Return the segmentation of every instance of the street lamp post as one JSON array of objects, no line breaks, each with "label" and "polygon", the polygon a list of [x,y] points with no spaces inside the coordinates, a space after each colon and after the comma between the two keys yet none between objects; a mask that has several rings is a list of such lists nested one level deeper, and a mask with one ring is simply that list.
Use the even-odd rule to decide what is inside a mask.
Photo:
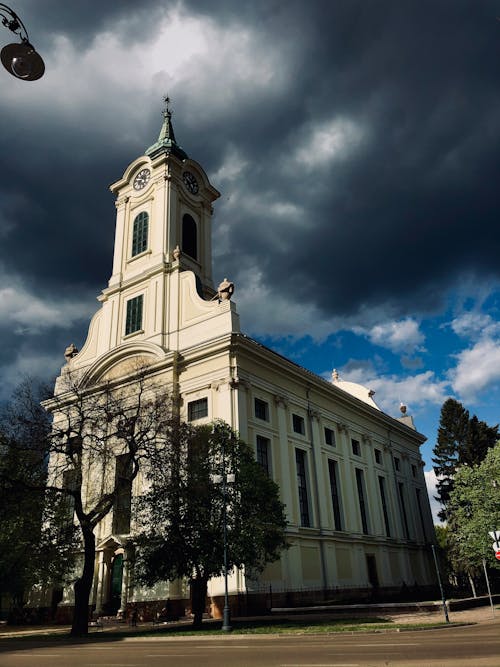
[{"label": "street lamp post", "polygon": [[223,520],[224,564],[224,599],[223,620],[222,631],[229,632],[231,631],[230,618],[230,612],[228,592],[228,554],[227,531],[227,491],[228,475],[226,474],[225,463],[225,453],[223,448],[223,473],[222,477],[223,491]]},{"label": "street lamp post", "polygon": [[36,51],[30,42],[27,31],[21,19],[11,8],[0,2],[0,17],[2,24],[21,39],[20,43],[9,44],[1,49],[0,55],[0,59],[3,65],[11,75],[19,79],[31,81],[36,80],[42,77],[45,70],[45,66],[42,58]]}]

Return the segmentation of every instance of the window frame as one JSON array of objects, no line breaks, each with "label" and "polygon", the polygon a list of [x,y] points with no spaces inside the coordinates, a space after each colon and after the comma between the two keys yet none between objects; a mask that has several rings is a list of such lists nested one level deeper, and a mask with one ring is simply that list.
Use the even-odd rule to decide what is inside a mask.
[{"label": "window frame", "polygon": [[345,530],[343,513],[342,508],[342,501],[340,481],[340,474],[338,462],[333,459],[328,459],[328,468],[330,491],[334,523],[334,529],[337,531],[341,531]]},{"label": "window frame", "polygon": [[257,434],[256,437],[256,459],[268,476],[271,477],[272,475],[271,448],[271,441],[268,437]]},{"label": "window frame", "polygon": [[[254,397],[254,414],[257,419],[268,422],[270,421],[269,416],[269,403],[266,401],[258,397]],[[263,416],[258,412],[263,411]]]},{"label": "window frame", "polygon": [[[188,422],[196,421],[207,418],[209,413],[208,406],[208,398],[207,396],[199,398],[188,401],[187,406],[187,414]],[[206,406],[201,412],[200,410],[200,406]],[[200,414],[203,412],[205,414]],[[199,415],[198,413],[200,411]]]},{"label": "window frame", "polygon": [[126,300],[125,327],[125,336],[129,336],[137,333],[143,331],[144,301],[144,294],[140,294]]},{"label": "window frame", "polygon": [[[336,437],[335,432],[332,428],[324,426],[324,434],[325,444],[332,447],[336,447]],[[328,442],[329,438],[330,435],[331,437],[331,442]]]},{"label": "window frame", "polygon": [[[293,432],[303,436],[305,436],[305,421],[304,417],[295,413],[292,413],[292,428]],[[299,426],[300,424],[300,428],[298,428]]]},{"label": "window frame", "polygon": [[148,250],[149,238],[149,215],[147,211],[141,211],[134,218],[132,229],[132,237],[131,258],[135,258]]},{"label": "window frame", "polygon": [[300,526],[307,528],[311,527],[311,515],[309,503],[309,490],[308,479],[307,456],[307,452],[299,448],[295,448],[295,455],[296,473],[297,487],[299,506]]}]

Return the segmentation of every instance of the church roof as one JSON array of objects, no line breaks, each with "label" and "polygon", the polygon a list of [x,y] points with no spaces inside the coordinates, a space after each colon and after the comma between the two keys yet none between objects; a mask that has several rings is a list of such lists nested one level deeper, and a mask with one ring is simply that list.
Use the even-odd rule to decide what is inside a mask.
[{"label": "church roof", "polygon": [[169,107],[170,100],[167,96],[164,100],[165,102],[165,107],[163,111],[163,115],[164,119],[157,141],[146,150],[145,154],[152,158],[155,157],[163,152],[172,153],[182,160],[187,159],[187,155],[180,145],[177,142],[175,136],[171,119],[172,115],[171,109]]}]

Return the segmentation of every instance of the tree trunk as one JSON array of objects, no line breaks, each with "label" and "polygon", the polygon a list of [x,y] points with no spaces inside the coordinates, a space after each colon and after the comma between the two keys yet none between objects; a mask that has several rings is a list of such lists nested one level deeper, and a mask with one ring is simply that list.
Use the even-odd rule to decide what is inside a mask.
[{"label": "tree trunk", "polygon": [[477,594],[475,586],[474,580],[470,573],[468,572],[467,574],[474,598],[477,598]]},{"label": "tree trunk", "polygon": [[203,616],[205,609],[208,579],[205,577],[197,577],[192,580],[192,602],[193,624],[193,628],[201,628]]},{"label": "tree trunk", "polygon": [[75,602],[73,620],[70,636],[83,637],[88,636],[89,609],[89,600],[93,582],[95,555],[95,536],[92,528],[82,526],[82,530],[84,545],[84,563],[81,577],[74,584]]}]

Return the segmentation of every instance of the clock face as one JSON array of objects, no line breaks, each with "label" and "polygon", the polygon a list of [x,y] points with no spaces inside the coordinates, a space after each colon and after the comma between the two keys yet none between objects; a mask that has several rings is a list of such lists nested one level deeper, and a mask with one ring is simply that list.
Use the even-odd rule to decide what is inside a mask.
[{"label": "clock face", "polygon": [[193,194],[197,194],[199,190],[198,183],[194,175],[191,172],[187,171],[183,173],[183,180],[187,189]]},{"label": "clock face", "polygon": [[144,188],[150,180],[151,174],[150,170],[146,168],[142,168],[137,174],[134,179],[133,186],[135,190],[140,190]]}]

